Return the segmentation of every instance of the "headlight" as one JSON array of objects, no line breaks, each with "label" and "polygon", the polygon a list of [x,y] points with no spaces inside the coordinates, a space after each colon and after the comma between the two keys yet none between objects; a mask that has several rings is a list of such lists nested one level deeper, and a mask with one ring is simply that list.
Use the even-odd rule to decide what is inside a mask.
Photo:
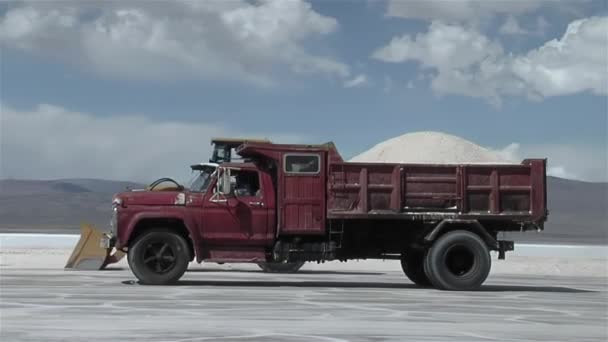
[{"label": "headlight", "polygon": [[117,207],[121,205],[122,203],[122,202],[121,198],[115,197],[112,201],[112,205],[113,207]]},{"label": "headlight", "polygon": [[111,233],[114,235],[116,235],[117,226],[118,222],[118,207],[115,205],[113,205],[112,210],[112,214],[110,223],[111,229]]},{"label": "headlight", "polygon": [[111,234],[116,235],[118,220],[118,209],[121,205],[122,204],[122,200],[120,198],[116,197],[112,199],[112,215],[110,223],[111,229]]}]

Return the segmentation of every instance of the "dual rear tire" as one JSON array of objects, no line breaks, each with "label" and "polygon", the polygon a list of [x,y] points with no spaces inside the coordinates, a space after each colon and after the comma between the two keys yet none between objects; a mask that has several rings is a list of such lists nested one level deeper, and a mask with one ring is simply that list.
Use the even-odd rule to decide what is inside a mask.
[{"label": "dual rear tire", "polygon": [[428,251],[412,251],[404,253],[402,260],[402,268],[407,277],[416,284],[422,286],[432,285],[436,288],[444,290],[459,291],[474,290],[479,288],[486,279],[489,274],[491,266],[491,259],[487,245],[479,236],[468,231],[458,230],[446,233],[436,240]]},{"label": "dual rear tire", "polygon": [[424,267],[424,261],[426,254],[424,250],[410,250],[406,251],[402,257],[401,262],[402,269],[406,276],[415,284],[422,287],[427,287],[431,286],[431,283],[425,272]]}]

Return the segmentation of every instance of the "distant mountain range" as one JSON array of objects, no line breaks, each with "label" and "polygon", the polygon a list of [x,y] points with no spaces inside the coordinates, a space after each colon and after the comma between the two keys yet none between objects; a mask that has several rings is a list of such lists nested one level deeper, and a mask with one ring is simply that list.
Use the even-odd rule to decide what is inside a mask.
[{"label": "distant mountain range", "polygon": [[[77,233],[81,222],[89,222],[101,228],[108,228],[112,195],[128,188],[144,188],[142,184],[130,182],[89,179],[65,179],[48,181],[36,180],[16,180],[6,179],[0,181],[0,232],[32,232]],[[608,244],[608,183],[591,183],[548,177],[548,204],[550,212],[549,219],[544,232],[510,233],[509,237],[518,241],[548,243]]]},{"label": "distant mountain range", "polygon": [[128,188],[143,188],[144,185],[132,182],[128,182],[92,179],[30,180],[18,180],[6,179],[0,181],[0,232],[42,232],[65,233],[77,233],[81,223],[85,222],[94,224],[101,228],[106,228],[109,224],[111,202],[113,194],[124,191]]},{"label": "distant mountain range", "polygon": [[548,189],[548,198],[549,218],[544,231],[538,234],[533,232],[519,233],[511,233],[512,237],[517,241],[536,242],[596,244],[608,244],[608,183],[594,183],[577,181],[552,177],[548,177],[547,183]]}]

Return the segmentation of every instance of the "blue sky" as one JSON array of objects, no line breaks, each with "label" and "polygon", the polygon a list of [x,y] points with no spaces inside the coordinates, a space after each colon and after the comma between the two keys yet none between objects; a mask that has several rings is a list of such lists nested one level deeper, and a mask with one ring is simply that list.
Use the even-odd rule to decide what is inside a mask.
[{"label": "blue sky", "polygon": [[274,1],[156,2],[17,2],[0,4],[2,139],[1,177],[32,178],[90,177],[147,181],[168,174],[183,178],[185,166],[208,157],[210,136],[222,135],[264,136],[279,141],[316,143],[334,140],[345,157],[350,157],[390,137],[421,130],[440,131],[457,135],[489,148],[502,149],[514,143],[516,157],[549,157],[554,175],[593,181],[606,181],[608,38],[607,1],[488,1],[419,2],[403,1]]}]

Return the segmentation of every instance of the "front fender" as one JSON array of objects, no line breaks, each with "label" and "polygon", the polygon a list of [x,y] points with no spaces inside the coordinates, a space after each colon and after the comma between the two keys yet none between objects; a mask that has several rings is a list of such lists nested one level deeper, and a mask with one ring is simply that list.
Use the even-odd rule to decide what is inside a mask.
[{"label": "front fender", "polygon": [[[129,242],[136,233],[138,226],[143,220],[155,219],[164,220],[162,219],[180,221],[185,227],[192,241],[193,246],[196,248],[200,239],[196,223],[187,214],[184,207],[178,207],[164,208],[148,208],[144,211],[138,211],[131,214],[127,212],[120,216],[117,232],[116,248],[121,249],[127,247]],[[130,207],[128,211],[133,211]]]}]

